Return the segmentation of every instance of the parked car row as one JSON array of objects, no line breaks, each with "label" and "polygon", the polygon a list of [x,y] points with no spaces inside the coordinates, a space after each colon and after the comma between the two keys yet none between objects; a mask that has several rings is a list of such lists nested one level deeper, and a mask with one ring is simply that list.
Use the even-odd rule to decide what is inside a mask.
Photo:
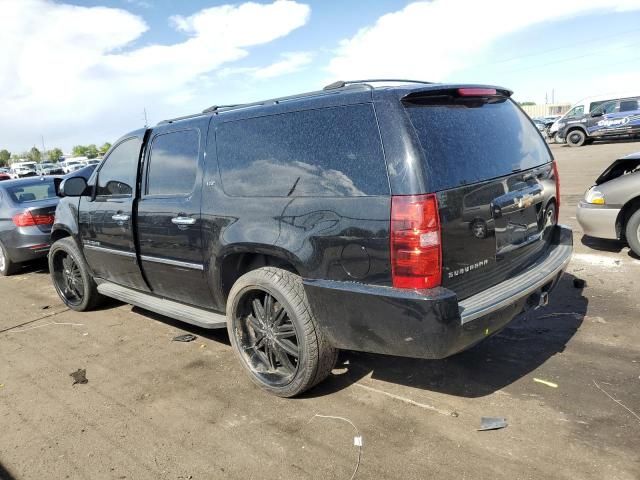
[{"label": "parked car row", "polygon": [[31,177],[39,175],[64,175],[84,168],[90,165],[96,166],[100,163],[101,159],[85,159],[81,160],[63,160],[56,163],[46,162],[42,163],[32,162],[19,162],[13,163],[8,169],[0,169],[0,181],[4,180]]}]

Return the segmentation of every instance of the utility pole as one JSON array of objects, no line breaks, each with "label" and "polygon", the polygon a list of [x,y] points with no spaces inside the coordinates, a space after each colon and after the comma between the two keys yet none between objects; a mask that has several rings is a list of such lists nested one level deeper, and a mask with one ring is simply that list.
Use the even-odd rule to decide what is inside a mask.
[{"label": "utility pole", "polygon": [[143,108],[144,116],[145,123],[144,125],[146,129],[148,126],[148,121],[147,116],[146,107]]},{"label": "utility pole", "polygon": [[555,89],[552,89],[552,104],[555,104]]},{"label": "utility pole", "polygon": [[44,138],[42,134],[41,136],[42,146],[43,150],[42,152],[41,161],[44,156],[46,151],[45,147]]}]

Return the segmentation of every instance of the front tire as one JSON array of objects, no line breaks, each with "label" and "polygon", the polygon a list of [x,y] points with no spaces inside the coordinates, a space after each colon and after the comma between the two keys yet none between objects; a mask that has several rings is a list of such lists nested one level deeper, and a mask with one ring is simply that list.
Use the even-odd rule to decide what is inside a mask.
[{"label": "front tire", "polygon": [[10,258],[7,250],[1,242],[0,244],[0,276],[9,276],[15,273],[18,269],[18,264],[12,262]]},{"label": "front tire", "polygon": [[627,222],[625,230],[625,237],[630,248],[636,255],[640,256],[640,208],[631,216]]},{"label": "front tire", "polygon": [[272,267],[263,267],[249,272],[238,279],[231,289],[227,304],[227,323],[230,340],[236,355],[254,383],[264,390],[281,397],[293,397],[313,387],[328,376],[336,363],[338,351],[329,344],[312,312],[300,277],[288,271]]},{"label": "front tire", "polygon": [[62,301],[71,309],[78,311],[87,311],[98,305],[104,297],[98,293],[96,285],[85,259],[74,241],[70,236],[57,241],[52,245],[48,257],[49,269],[53,284]]},{"label": "front tire", "polygon": [[579,129],[575,129],[570,131],[566,136],[566,141],[569,146],[574,147],[579,147],[585,145],[587,138],[585,132]]}]

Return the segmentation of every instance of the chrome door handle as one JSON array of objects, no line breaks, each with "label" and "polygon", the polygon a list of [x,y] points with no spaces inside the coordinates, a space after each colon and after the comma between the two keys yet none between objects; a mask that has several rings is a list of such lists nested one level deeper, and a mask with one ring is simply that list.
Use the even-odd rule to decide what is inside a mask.
[{"label": "chrome door handle", "polygon": [[116,214],[112,216],[112,219],[117,222],[124,222],[129,220],[130,216],[126,214]]},{"label": "chrome door handle", "polygon": [[171,219],[171,222],[176,225],[192,225],[196,223],[196,219],[191,217],[187,217],[179,216]]}]

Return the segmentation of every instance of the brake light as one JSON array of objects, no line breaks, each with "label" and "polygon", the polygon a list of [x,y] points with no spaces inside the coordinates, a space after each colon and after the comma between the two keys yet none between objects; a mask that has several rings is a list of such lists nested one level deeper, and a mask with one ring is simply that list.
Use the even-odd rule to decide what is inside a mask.
[{"label": "brake light", "polygon": [[32,214],[29,210],[24,212],[20,213],[13,216],[13,222],[16,226],[21,227],[33,226],[42,225],[53,225],[54,221],[54,215],[40,214]]},{"label": "brake light", "polygon": [[463,96],[492,96],[497,94],[496,89],[488,88],[458,88],[458,95]]},{"label": "brake light", "polygon": [[554,160],[552,164],[556,190],[556,222],[559,222],[560,204],[560,179],[557,167],[557,162]]},{"label": "brake light", "polygon": [[391,208],[391,257],[393,286],[397,288],[418,289],[432,288],[441,285],[441,235],[437,201],[436,196],[432,194],[423,195],[393,196]]}]

